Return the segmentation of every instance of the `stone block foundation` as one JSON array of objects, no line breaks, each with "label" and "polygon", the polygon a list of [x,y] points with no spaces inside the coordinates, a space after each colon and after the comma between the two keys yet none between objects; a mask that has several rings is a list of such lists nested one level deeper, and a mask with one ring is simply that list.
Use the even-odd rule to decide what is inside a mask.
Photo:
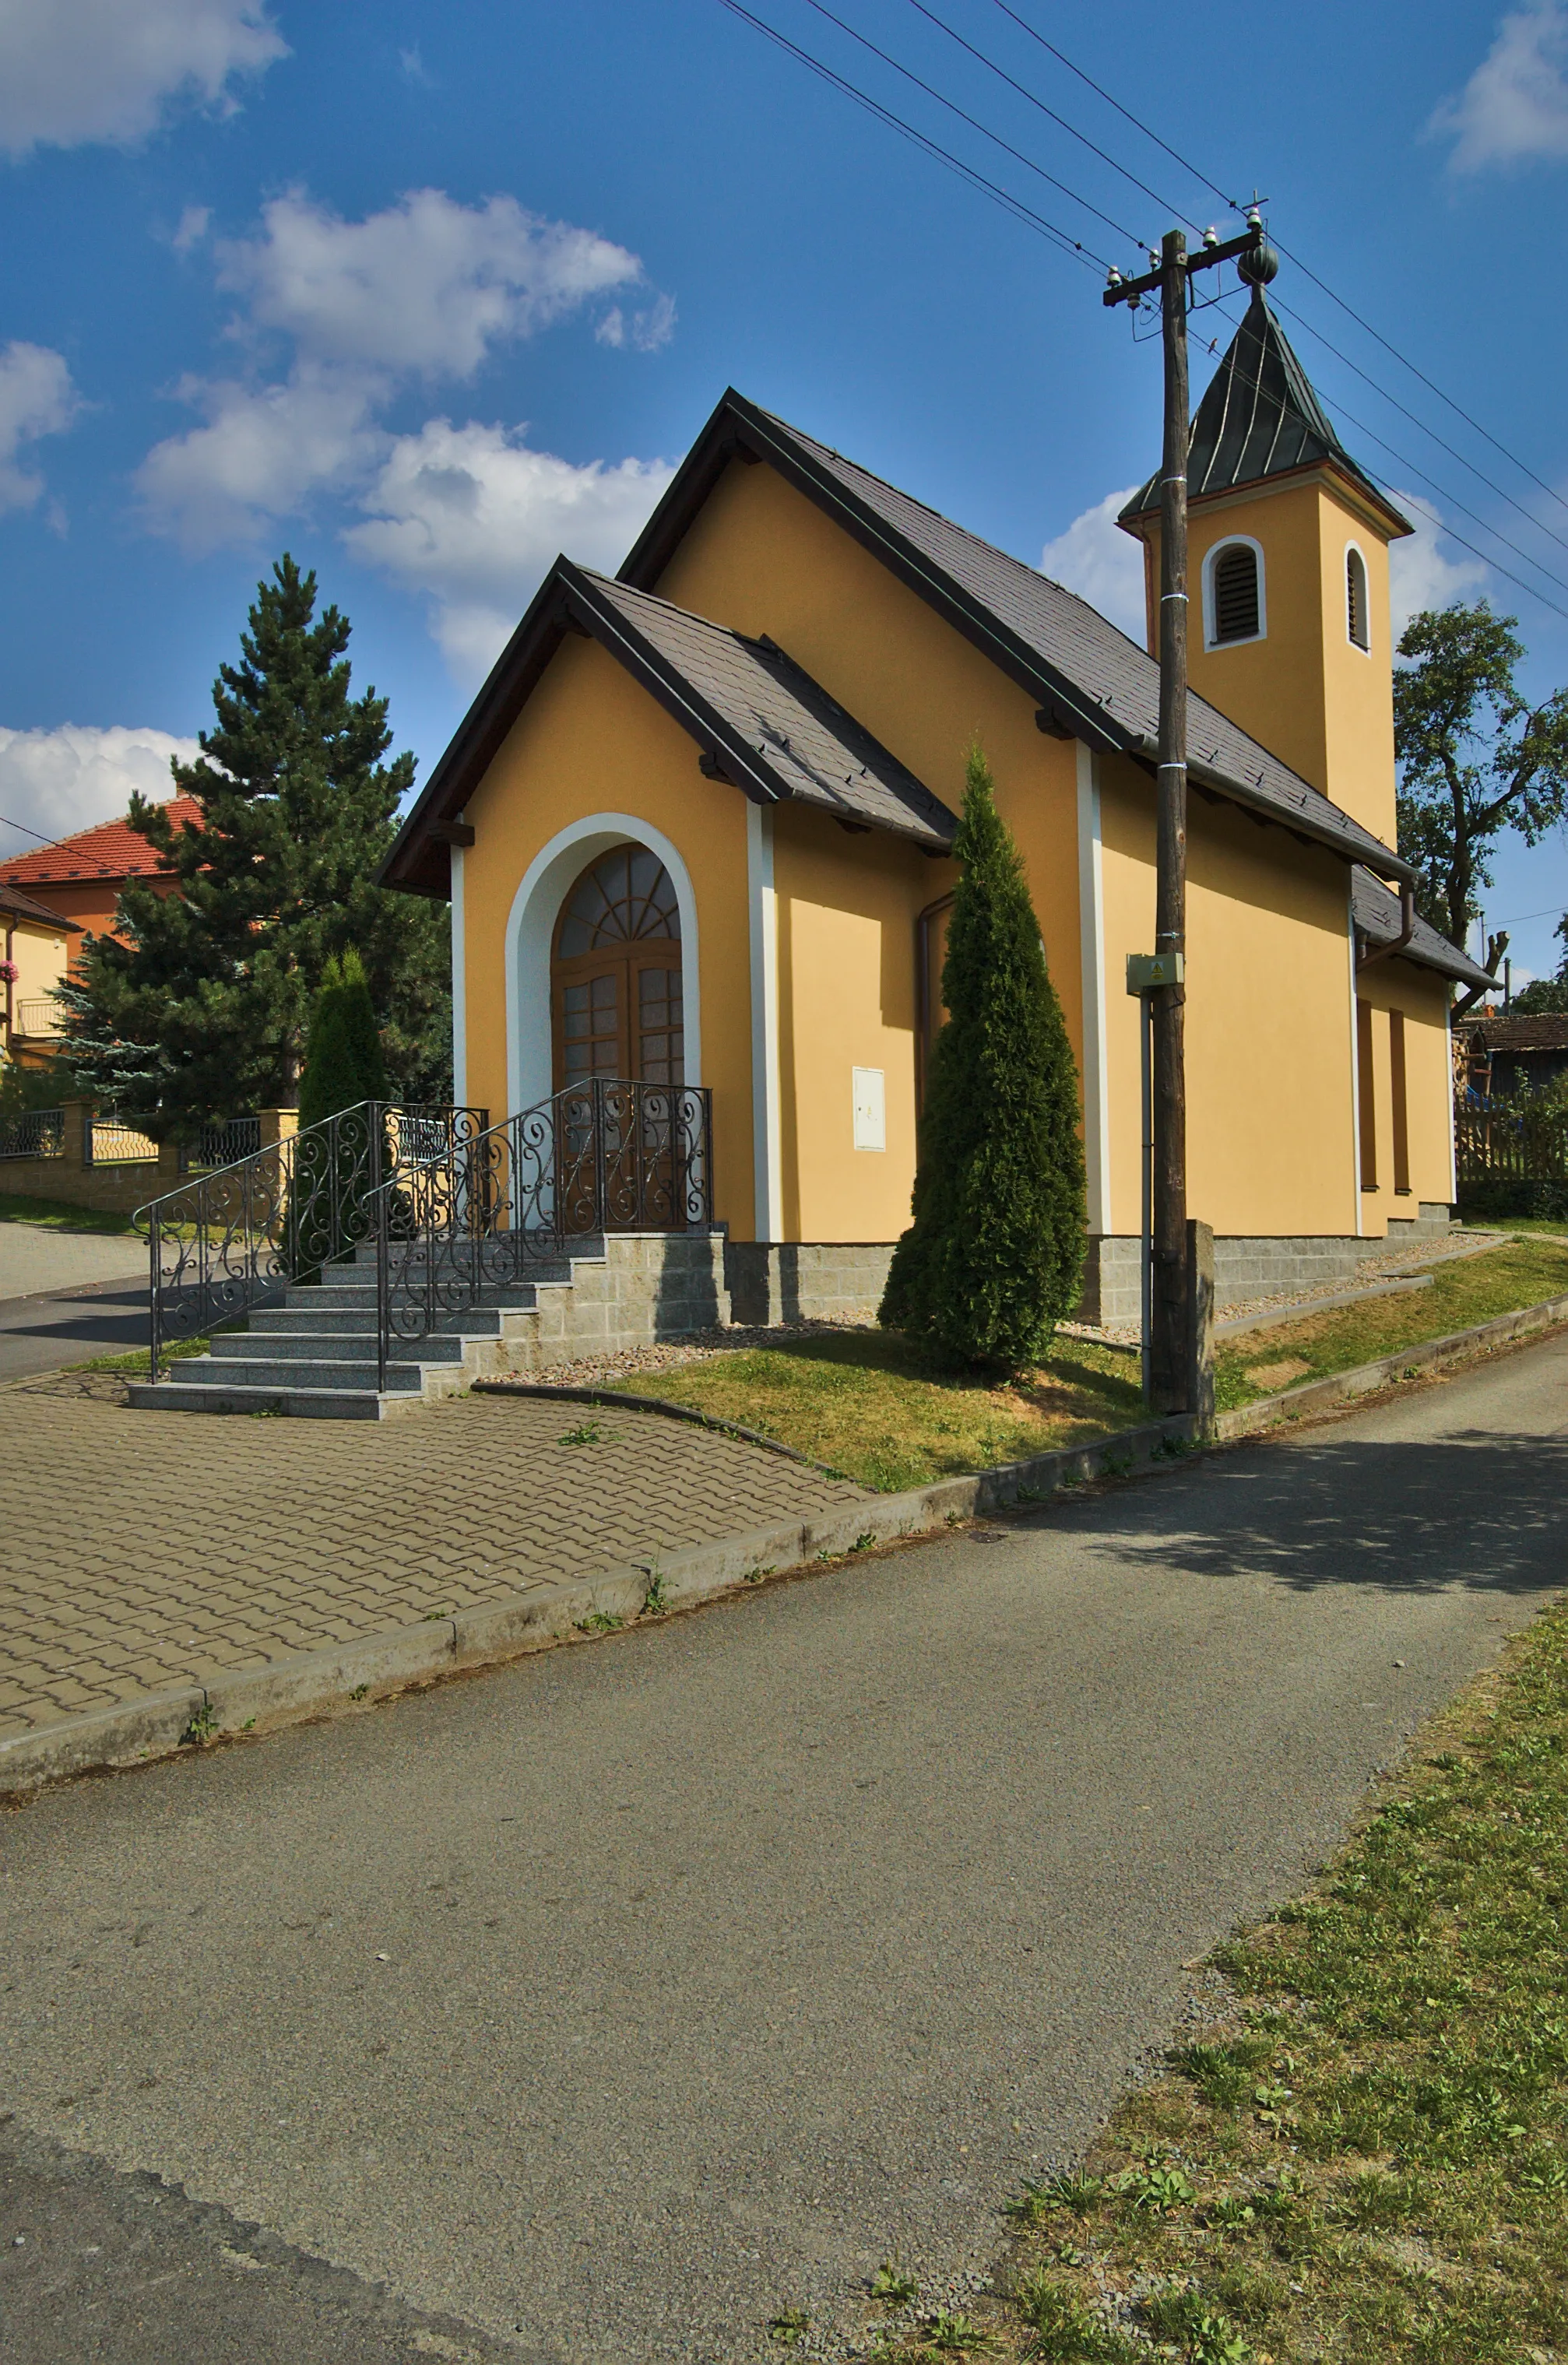
[{"label": "stone block foundation", "polygon": [[[1442,1238],[1449,1228],[1450,1209],[1444,1203],[1423,1203],[1409,1219],[1390,1219],[1386,1239],[1337,1235],[1215,1237],[1214,1245],[1216,1313],[1261,1296],[1325,1285],[1352,1285],[1364,1258]],[[1136,1323],[1141,1318],[1140,1240],[1137,1236],[1103,1236],[1090,1239],[1079,1320],[1113,1327]]]},{"label": "stone block foundation", "polygon": [[736,1323],[769,1327],[813,1320],[875,1321],[893,1250],[893,1243],[782,1243],[730,1241],[725,1248],[725,1276]]}]

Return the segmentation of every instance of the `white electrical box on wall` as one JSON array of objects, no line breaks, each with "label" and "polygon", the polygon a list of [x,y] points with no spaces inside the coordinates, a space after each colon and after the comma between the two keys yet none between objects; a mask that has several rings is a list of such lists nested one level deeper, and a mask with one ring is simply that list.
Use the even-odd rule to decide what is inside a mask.
[{"label": "white electrical box on wall", "polygon": [[857,1150],[886,1151],[885,1076],[882,1070],[856,1067],[853,1070],[854,1147]]}]

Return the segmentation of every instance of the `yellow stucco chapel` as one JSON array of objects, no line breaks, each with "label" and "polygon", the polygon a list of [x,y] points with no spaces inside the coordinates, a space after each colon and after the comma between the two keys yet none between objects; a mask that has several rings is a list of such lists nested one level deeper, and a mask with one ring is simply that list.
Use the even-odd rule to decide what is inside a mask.
[{"label": "yellow stucco chapel", "polygon": [[[701,1085],[711,1099],[711,1195],[737,1318],[873,1312],[890,1247],[908,1221],[923,1076],[940,1014],[941,956],[966,750],[979,738],[1023,860],[1080,1070],[1091,1241],[1083,1312],[1092,1319],[1137,1317],[1141,1177],[1140,1015],[1124,966],[1153,945],[1158,661],[1077,596],[732,391],[721,400],[616,578],[558,560],[410,813],[384,872],[390,884],[452,900],[455,1097],[500,1119],[593,1075]],[[1218,1301],[1352,1267],[1369,1240],[1423,1235],[1446,1224],[1454,1195],[1449,1012],[1453,981],[1480,979],[1473,963],[1412,914],[1395,835],[1388,545],[1410,526],[1344,450],[1260,289],[1193,420],[1187,1009],[1189,1210],[1215,1229]],[[1158,580],[1158,487],[1151,481],[1122,513]]]}]

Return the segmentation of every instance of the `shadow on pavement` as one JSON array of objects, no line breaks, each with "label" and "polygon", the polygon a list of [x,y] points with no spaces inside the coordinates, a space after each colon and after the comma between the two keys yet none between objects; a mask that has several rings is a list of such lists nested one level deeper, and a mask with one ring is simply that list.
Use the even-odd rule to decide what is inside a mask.
[{"label": "shadow on pavement", "polygon": [[1568,1498],[1568,1438],[1471,1430],[1452,1432],[1429,1442],[1383,1442],[1349,1439],[1256,1451],[1211,1463],[1153,1515],[1169,1532],[1129,1531],[1125,1503],[1114,1513],[1118,1533],[1105,1545],[1124,1566],[1143,1564],[1189,1574],[1266,1575],[1304,1589],[1331,1585],[1375,1586],[1391,1591],[1429,1593],[1458,1585],[1503,1593],[1551,1590],[1566,1581],[1564,1506]]},{"label": "shadow on pavement", "polygon": [[25,1375],[97,1356],[129,1352],[149,1343],[147,1288],[134,1285],[107,1287],[95,1285],[0,1304],[0,1379]]}]

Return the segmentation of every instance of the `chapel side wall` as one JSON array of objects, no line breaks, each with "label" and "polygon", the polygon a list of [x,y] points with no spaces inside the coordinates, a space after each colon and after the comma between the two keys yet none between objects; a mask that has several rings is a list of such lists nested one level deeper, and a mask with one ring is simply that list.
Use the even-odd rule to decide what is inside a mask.
[{"label": "chapel side wall", "polygon": [[[1245,816],[1193,795],[1189,802],[1187,1044],[1189,1211],[1225,1236],[1353,1235],[1357,1229],[1347,871],[1333,857],[1303,846],[1286,859]],[[1151,783],[1125,759],[1102,759],[1101,782],[1113,1231],[1136,1235],[1139,1225],[1140,1051],[1138,1003],[1123,990],[1126,955],[1153,949],[1155,821]]]},{"label": "chapel side wall", "polygon": [[[464,956],[467,1019],[467,1098],[498,1120],[508,1110],[506,978],[508,929],[514,899],[530,862],[560,830],[597,813],[622,813],[650,824],[676,846],[690,874],[698,913],[702,1082],[713,1092],[715,1215],[738,1240],[754,1238],[746,800],[741,790],[701,776],[693,741],[599,644],[569,635],[550,663],[465,811],[476,837],[464,860]],[[533,1021],[548,1037],[549,1012],[542,1008]]]},{"label": "chapel side wall", "polygon": [[[1422,1205],[1451,1204],[1450,1138],[1452,1091],[1447,1028],[1450,989],[1447,980],[1397,958],[1374,962],[1357,976],[1356,993],[1372,1011],[1372,1095],[1376,1128],[1376,1189],[1361,1191],[1363,1229],[1377,1236],[1385,1233],[1388,1223],[1416,1219]],[[1403,1015],[1409,1188],[1403,1195],[1395,1189],[1394,1094],[1390,1019],[1394,1012]]]},{"label": "chapel side wall", "polygon": [[[915,1160],[916,915],[942,890],[953,866],[930,862],[914,847],[888,837],[846,834],[829,816],[799,805],[775,809],[774,870],[778,913],[780,1104],[784,1233],[791,1241],[890,1242],[908,1226]],[[881,1151],[855,1149],[852,1074],[857,1067],[879,1070],[884,1076],[887,1145]]]},{"label": "chapel side wall", "polygon": [[[1081,1063],[1084,1037],[1077,844],[1077,770],[1075,745],[1044,736],[1036,724],[1036,703],[834,521],[767,465],[734,462],[726,470],[654,588],[667,600],[750,635],[768,634],[957,813],[962,801],[967,750],[978,735],[996,779],[998,807],[1019,847],[1075,1058]],[[951,885],[952,865],[918,856],[928,881],[922,905]],[[904,860],[886,833],[863,840],[874,861]],[[907,1207],[889,1239],[907,1224]]]}]

